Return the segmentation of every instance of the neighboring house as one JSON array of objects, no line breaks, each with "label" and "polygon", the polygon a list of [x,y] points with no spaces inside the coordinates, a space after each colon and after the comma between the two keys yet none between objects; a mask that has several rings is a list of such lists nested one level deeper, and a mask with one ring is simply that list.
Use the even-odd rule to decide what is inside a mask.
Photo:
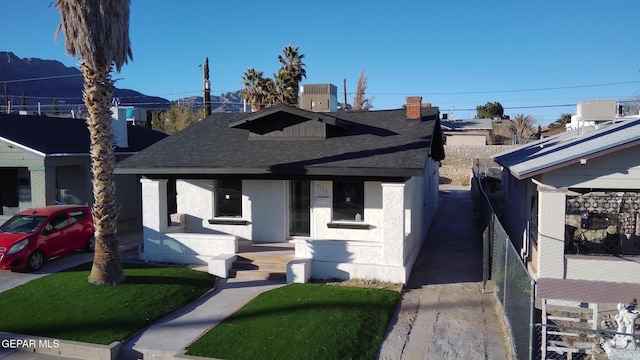
[{"label": "neighboring house", "polygon": [[445,143],[448,145],[486,145],[490,143],[491,139],[492,123],[492,119],[461,119],[459,120],[443,120],[441,125],[445,139]]},{"label": "neighboring house", "polygon": [[503,167],[502,186],[505,207],[504,227],[533,277],[537,280],[537,293],[546,298],[572,298],[567,292],[581,292],[581,299],[586,300],[595,294],[606,294],[609,299],[619,299],[611,302],[628,301],[637,296],[640,283],[640,119],[620,121],[599,122],[596,127],[585,126],[521,146],[494,156],[494,160]]},{"label": "neighboring house", "polygon": [[[280,104],[254,113],[216,113],[118,164],[116,173],[142,175],[143,201],[144,248],[141,258],[149,260],[209,264],[211,273],[227,277],[229,261],[235,258],[239,238],[257,242],[294,242],[296,259],[289,263],[288,281],[303,282],[311,278],[362,278],[405,283],[431,223],[438,201],[439,161],[444,158],[438,108],[422,106],[420,97],[408,97],[407,109],[375,111],[319,113]],[[183,226],[170,226],[168,218],[171,199],[167,193],[176,193],[176,211],[184,217]],[[212,271],[213,262],[224,261],[221,270]],[[175,192],[168,190],[175,181]]]},{"label": "neighboring house", "polygon": [[[30,208],[56,204],[78,204],[91,206],[93,202],[89,150],[90,145],[88,128],[85,121],[81,119],[5,114],[0,114],[0,223],[20,211]],[[129,226],[140,225],[141,212],[140,197],[140,185],[137,177],[130,175],[116,175],[117,200],[119,208],[119,226],[122,231]],[[115,121],[114,129],[117,145],[114,150],[117,162],[164,138],[165,134]]]}]

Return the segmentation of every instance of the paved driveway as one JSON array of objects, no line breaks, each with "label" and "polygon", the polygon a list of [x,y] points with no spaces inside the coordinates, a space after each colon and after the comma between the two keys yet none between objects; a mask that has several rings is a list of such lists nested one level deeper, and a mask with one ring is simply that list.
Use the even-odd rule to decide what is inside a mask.
[{"label": "paved driveway", "polygon": [[[44,265],[41,270],[32,273],[22,272],[14,272],[6,270],[0,270],[0,292],[2,292],[25,283],[31,280],[50,274],[88,262],[92,261],[94,254],[82,251],[78,251],[47,261]],[[127,251],[133,250],[137,249],[142,240],[142,234],[140,230],[118,234],[119,240],[119,249],[122,254]]]},{"label": "paved driveway", "polygon": [[53,273],[78,265],[84,263],[89,262],[93,260],[93,253],[78,251],[47,261],[39,271],[29,273],[27,272],[15,272],[7,270],[0,270],[0,292],[2,292],[25,283],[31,280]]}]

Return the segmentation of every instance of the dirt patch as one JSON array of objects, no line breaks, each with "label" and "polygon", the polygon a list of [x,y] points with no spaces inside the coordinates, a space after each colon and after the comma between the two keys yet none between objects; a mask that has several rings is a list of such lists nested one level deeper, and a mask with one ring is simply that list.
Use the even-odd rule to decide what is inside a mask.
[{"label": "dirt patch", "polygon": [[313,280],[310,282],[316,283],[320,283],[330,285],[352,287],[369,288],[382,289],[394,291],[398,292],[402,292],[404,285],[399,283],[393,283],[383,282],[371,280],[353,279],[347,280]]}]

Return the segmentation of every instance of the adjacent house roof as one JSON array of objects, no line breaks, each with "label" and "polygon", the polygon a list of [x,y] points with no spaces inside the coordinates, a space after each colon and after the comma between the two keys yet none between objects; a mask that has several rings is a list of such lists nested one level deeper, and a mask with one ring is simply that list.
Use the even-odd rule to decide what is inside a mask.
[{"label": "adjacent house roof", "polygon": [[116,173],[132,173],[150,176],[192,176],[237,174],[259,176],[363,176],[404,177],[422,174],[428,157],[440,160],[444,158],[438,108],[423,108],[421,120],[407,120],[404,109],[375,111],[320,113],[308,111],[285,105],[279,105],[253,113],[215,113],[207,118],[119,163],[116,169]]},{"label": "adjacent house roof", "polygon": [[[46,156],[89,155],[90,140],[87,125],[84,119],[78,119],[10,114],[0,114],[0,139],[17,145]],[[117,154],[130,154],[135,153],[166,137],[166,134],[141,127],[127,125],[128,147],[124,148],[116,147],[114,151]]]},{"label": "adjacent house roof", "polygon": [[640,120],[632,120],[598,125],[598,128],[586,127],[569,131],[533,142],[511,150],[492,156],[495,162],[510,170],[511,174],[518,179],[528,178],[555,169],[578,163],[583,160],[597,157],[633,146],[640,145]]},{"label": "adjacent house roof", "polygon": [[441,125],[444,131],[469,131],[488,130],[492,130],[493,126],[492,119],[462,119],[460,120],[454,120],[442,121]]}]

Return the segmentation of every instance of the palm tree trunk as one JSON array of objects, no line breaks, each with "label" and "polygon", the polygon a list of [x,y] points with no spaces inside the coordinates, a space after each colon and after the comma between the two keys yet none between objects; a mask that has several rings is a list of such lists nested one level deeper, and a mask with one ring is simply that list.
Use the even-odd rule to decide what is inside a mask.
[{"label": "palm tree trunk", "polygon": [[89,130],[91,146],[91,167],[93,178],[93,190],[94,202],[92,210],[95,227],[95,251],[93,264],[88,282],[97,285],[121,283],[125,278],[121,265],[118,248],[117,229],[117,213],[115,180],[113,172],[115,165],[114,149],[115,145],[111,122],[110,103],[114,87],[110,75],[111,68],[107,65],[99,65],[91,69],[88,64],[84,62],[80,64],[84,77],[84,89],[83,98],[88,110],[87,126]]}]

